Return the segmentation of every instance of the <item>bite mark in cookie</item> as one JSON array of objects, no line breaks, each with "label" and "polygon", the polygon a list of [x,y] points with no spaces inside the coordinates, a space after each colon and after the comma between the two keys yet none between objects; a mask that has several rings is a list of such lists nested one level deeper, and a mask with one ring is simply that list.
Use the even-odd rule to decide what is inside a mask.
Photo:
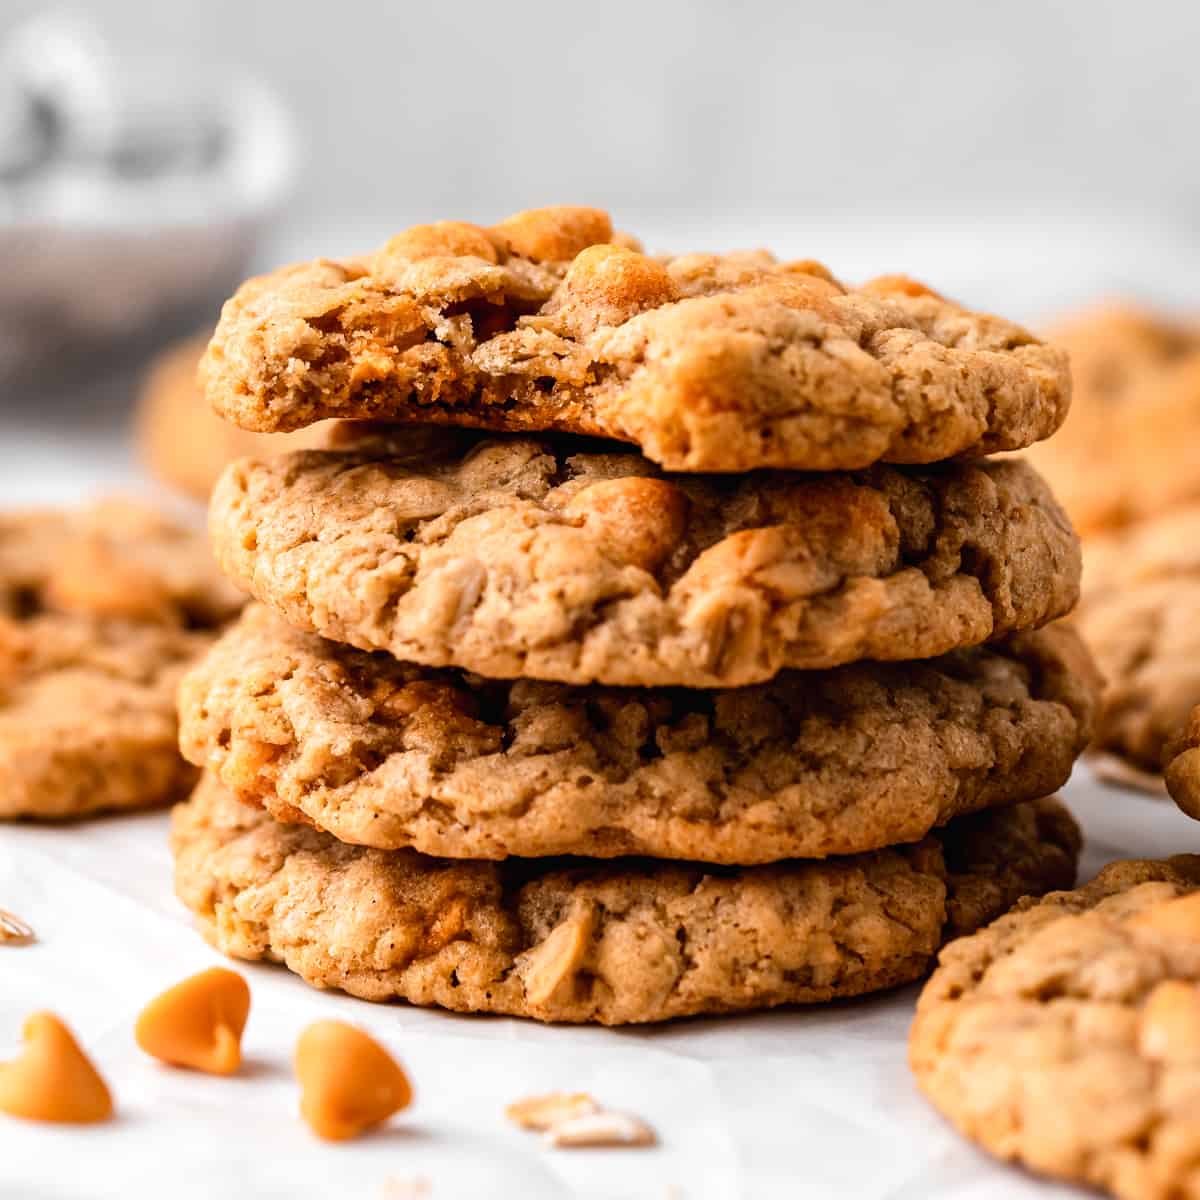
[{"label": "bite mark in cookie", "polygon": [[1010,322],[964,309],[904,277],[884,276],[859,288],[843,286],[819,263],[777,261],[765,252],[650,257],[596,208],[551,208],[520,213],[489,228],[454,221],[412,227],[367,257],[295,265],[247,282],[225,306],[204,363],[208,397],[220,414],[250,430],[289,430],[329,417],[454,424],[514,432],[559,431],[623,439],[669,470],[734,472],[757,468],[854,469],[880,461],[919,463],[1019,448],[1054,433],[1067,413],[1071,385],[1065,355]]}]

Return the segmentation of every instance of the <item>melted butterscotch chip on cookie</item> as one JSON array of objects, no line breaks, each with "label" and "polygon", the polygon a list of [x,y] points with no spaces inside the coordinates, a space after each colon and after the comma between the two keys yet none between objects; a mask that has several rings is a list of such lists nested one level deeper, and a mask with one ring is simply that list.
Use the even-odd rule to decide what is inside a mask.
[{"label": "melted butterscotch chip on cookie", "polygon": [[1200,1194],[1200,856],[1182,856],[1162,862],[1114,862],[1079,890],[1023,900],[1008,916],[942,950],[938,969],[922,993],[910,1040],[910,1061],[918,1083],[934,1105],[966,1135],[992,1153],[1051,1176],[1103,1189],[1125,1200],[1163,1200]]},{"label": "melted butterscotch chip on cookie", "polygon": [[522,212],[490,227],[449,220],[401,231],[376,253],[347,261],[316,260],[249,280],[226,305],[203,364],[208,397],[218,412],[248,430],[294,430],[328,417],[448,424],[517,432],[566,431],[623,440],[671,470],[733,472],[757,468],[854,469],[880,461],[922,463],[1024,447],[1055,432],[1067,413],[1071,387],[1065,355],[1007,320],[966,310],[905,276],[882,276],[859,288],[842,285],[820,262],[780,262],[764,251],[651,257],[597,208],[561,207]]},{"label": "melted butterscotch chip on cookie", "polygon": [[374,1001],[399,1000],[468,1012],[492,1012],[560,1022],[618,1024],[820,1001],[877,990],[918,978],[945,939],[976,929],[1021,896],[1072,883],[1080,834],[1058,801],[1037,801],[961,818],[916,844],[819,862],[800,860],[741,868],[629,858],[597,862],[581,858],[513,859],[500,863],[427,857],[409,850],[384,851],[349,845],[304,825],[284,825],[239,801],[207,774],[190,801],[174,810],[172,835],[178,894],[212,944],[234,957],[283,963],[309,982]]}]

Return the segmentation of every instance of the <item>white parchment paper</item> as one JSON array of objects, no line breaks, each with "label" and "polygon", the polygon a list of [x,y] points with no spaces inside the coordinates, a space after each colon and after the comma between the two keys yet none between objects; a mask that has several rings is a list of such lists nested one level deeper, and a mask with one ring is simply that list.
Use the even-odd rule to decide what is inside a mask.
[{"label": "white parchment paper", "polygon": [[[219,1079],[163,1068],[143,1056],[132,1040],[132,1025],[141,1006],[160,989],[219,959],[200,939],[173,895],[164,813],[102,820],[69,828],[0,827],[0,903],[33,924],[40,940],[31,948],[0,948],[0,1058],[17,1049],[21,1021],[33,1009],[52,1008],[72,1025],[110,1083],[120,1112],[115,1124],[81,1129],[52,1128],[0,1118],[0,1196],[7,1199],[196,1197],[381,1198],[406,1195],[401,1184],[434,1198],[639,1198],[699,1200],[785,1196],[893,1200],[1071,1195],[990,1160],[959,1139],[916,1094],[905,1064],[905,1038],[917,989],[830,1006],[627,1030],[548,1028],[522,1021],[378,1006],[310,989],[282,969],[244,965],[254,999],[245,1045],[249,1066],[239,1078]],[[383,1131],[353,1143],[331,1147],[316,1140],[299,1119],[290,1058],[297,1034],[308,1022],[328,1015],[358,1022],[391,1048],[410,1072],[417,1093],[414,1106]],[[1114,857],[1168,854],[1200,846],[1200,830],[1166,802],[1099,784],[1081,767],[1066,794],[1089,836],[1083,878]],[[505,1122],[501,1110],[521,1095],[556,1088],[589,1091],[608,1106],[634,1111],[654,1124],[662,1143],[652,1150],[555,1151]]]}]

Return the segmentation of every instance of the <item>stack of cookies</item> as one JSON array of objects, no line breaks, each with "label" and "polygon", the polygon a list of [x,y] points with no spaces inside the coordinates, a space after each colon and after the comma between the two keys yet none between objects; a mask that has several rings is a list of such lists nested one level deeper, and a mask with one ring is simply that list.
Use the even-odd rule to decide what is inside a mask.
[{"label": "stack of cookies", "polygon": [[1065,416],[1070,392],[1065,357],[1010,323],[964,310],[903,277],[847,289],[815,262],[781,263],[764,253],[649,258],[594,209],[525,212],[488,229],[452,221],[406,230],[372,257],[298,265],[247,283],[226,306],[204,362],[207,395],[220,414],[248,430],[281,432],[340,417],[324,447],[241,459],[224,472],[211,498],[210,531],[223,572],[258,599],[186,678],[179,694],[182,749],[207,774],[173,823],[178,891],[211,941],[236,957],[282,961],[310,982],[363,996],[564,1021],[633,1022],[855,995],[919,977],[946,939],[976,929],[1018,899],[1072,882],[1079,834],[1053,793],[1088,740],[1096,703],[1095,671],[1073,631],[1049,625],[1074,605],[1080,559],[1075,533],[1032,466],[980,457],[1050,436]]}]

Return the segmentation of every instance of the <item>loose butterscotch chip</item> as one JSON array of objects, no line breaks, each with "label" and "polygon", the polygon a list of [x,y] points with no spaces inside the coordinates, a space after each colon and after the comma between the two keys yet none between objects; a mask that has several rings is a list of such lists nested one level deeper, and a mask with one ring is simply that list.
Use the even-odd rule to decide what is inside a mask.
[{"label": "loose butterscotch chip", "polygon": [[28,1017],[23,1028],[24,1047],[19,1057],[0,1065],[0,1110],[12,1116],[52,1123],[85,1124],[106,1121],[113,1115],[113,1102],[107,1086],[66,1025],[50,1012],[38,1012]]},{"label": "loose butterscotch chip", "polygon": [[250,990],[242,976],[226,968],[215,967],[191,976],[159,995],[146,1006],[137,1022],[135,1033],[138,1044],[145,1052],[166,1063],[218,1075],[233,1074],[241,1064],[241,1039],[250,1009]]},{"label": "loose butterscotch chip", "polygon": [[0,908],[0,945],[18,946],[31,944],[37,939],[32,927],[19,917],[7,910]]},{"label": "loose butterscotch chip", "polygon": [[407,1075],[382,1046],[362,1030],[341,1021],[323,1020],[310,1025],[301,1035],[296,1047],[295,1069],[301,1088],[301,1114],[316,1134],[327,1140],[339,1141],[353,1138],[380,1124],[409,1105],[413,1094]]}]

